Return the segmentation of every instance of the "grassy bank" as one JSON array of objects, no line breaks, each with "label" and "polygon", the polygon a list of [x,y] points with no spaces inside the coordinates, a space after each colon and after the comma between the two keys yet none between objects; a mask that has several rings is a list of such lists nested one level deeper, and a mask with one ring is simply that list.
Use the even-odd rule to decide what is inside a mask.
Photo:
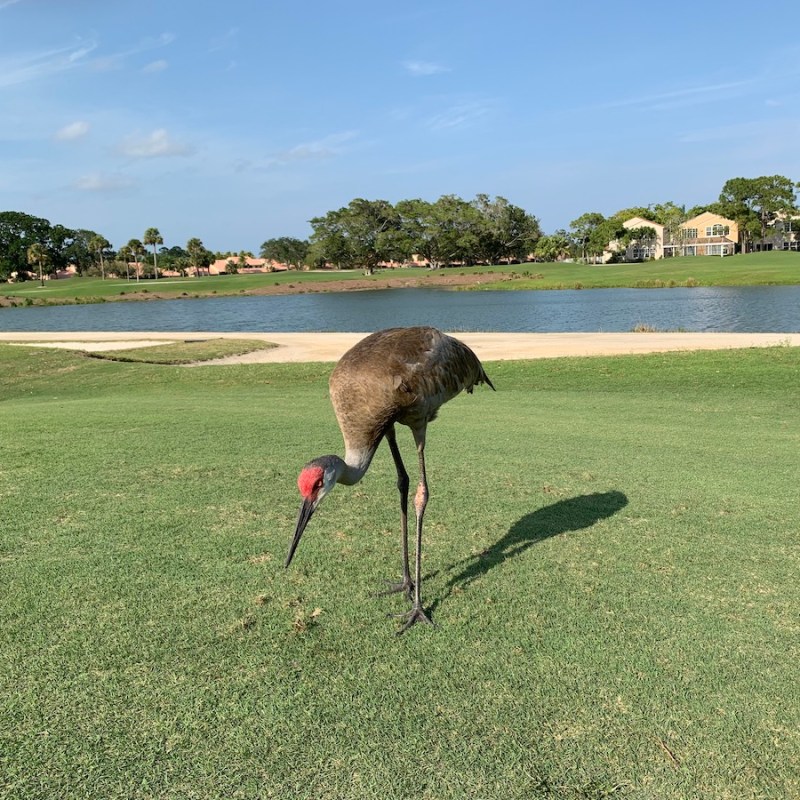
[{"label": "grassy bank", "polygon": [[217,296],[244,295],[272,290],[277,287],[280,291],[307,290],[319,283],[341,283],[365,278],[361,273],[333,271],[327,272],[293,272],[261,274],[206,276],[198,278],[167,278],[156,280],[140,280],[85,278],[78,277],[59,280],[46,281],[44,287],[37,281],[29,281],[19,284],[0,284],[0,298],[18,305],[43,304],[94,303],[115,300],[143,300],[156,299],[161,296],[171,299]]},{"label": "grassy bank", "polygon": [[542,289],[626,287],[637,288],[657,288],[677,286],[727,286],[800,284],[800,252],[765,252],[724,258],[716,257],[683,257],[644,262],[601,265],[563,264],[534,264],[517,266],[513,282],[500,281],[481,285],[479,289]]},{"label": "grassy bank", "polygon": [[155,344],[142,347],[103,351],[88,353],[91,357],[113,361],[144,363],[164,365],[183,365],[215,360],[273,348],[274,344],[260,340],[214,338],[206,340],[196,340],[170,343],[162,345]]},{"label": "grassy bank", "polygon": [[725,285],[779,285],[800,284],[800,253],[769,252],[724,258],[702,257],[673,259],[633,264],[590,265],[558,263],[542,263],[487,267],[460,267],[434,271],[418,268],[379,270],[374,276],[365,276],[359,271],[324,271],[220,276],[196,278],[169,278],[157,281],[102,280],[97,278],[76,278],[46,282],[44,287],[33,281],[21,284],[7,284],[0,287],[0,302],[10,305],[75,303],[133,299],[140,300],[155,299],[156,295],[168,298],[182,298],[278,292],[335,291],[351,288],[384,288],[392,283],[428,287],[496,289],[540,289]]},{"label": "grassy bank", "polygon": [[431,428],[427,447],[432,495],[426,518],[424,597],[439,627],[418,627],[399,639],[385,613],[403,609],[402,599],[372,596],[400,565],[392,459],[382,447],[362,485],[337,489],[313,518],[290,571],[281,567],[297,509],[296,471],[310,456],[341,449],[327,395],[328,366],[309,364],[193,368],[105,362],[63,352],[0,345],[0,798],[606,798],[785,798],[800,794],[800,552],[797,541],[797,454],[800,449],[800,350],[791,348],[488,364],[497,392],[483,391],[451,401]]}]

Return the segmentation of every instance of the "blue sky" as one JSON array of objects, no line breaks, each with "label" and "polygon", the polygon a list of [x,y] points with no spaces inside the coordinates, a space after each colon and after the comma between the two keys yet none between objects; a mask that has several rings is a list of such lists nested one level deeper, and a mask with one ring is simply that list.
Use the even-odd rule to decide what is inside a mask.
[{"label": "blue sky", "polygon": [[590,3],[585,0],[397,3],[230,0],[205,4],[185,0],[0,0],[0,210],[24,211],[67,226],[96,229],[117,247],[155,225],[170,246],[197,236],[212,250],[258,250],[264,240],[282,235],[308,237],[308,220],[360,197],[393,201],[415,197],[501,195],[537,216],[548,233],[589,210],[610,214],[623,207],[669,201],[691,205],[713,201],[728,177],[781,174],[800,181],[800,36],[797,32],[797,0],[774,0],[764,12],[750,2]]}]

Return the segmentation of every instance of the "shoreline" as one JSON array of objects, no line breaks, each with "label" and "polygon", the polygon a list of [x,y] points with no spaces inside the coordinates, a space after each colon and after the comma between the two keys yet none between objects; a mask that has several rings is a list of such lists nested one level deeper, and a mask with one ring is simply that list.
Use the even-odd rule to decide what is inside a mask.
[{"label": "shoreline", "polygon": [[[126,282],[124,293],[99,296],[59,297],[37,297],[26,294],[31,300],[33,306],[93,304],[105,302],[147,302],[161,300],[186,300],[222,297],[269,296],[392,289],[440,288],[457,290],[492,283],[513,281],[514,277],[508,272],[486,273],[482,272],[458,273],[448,270],[436,270],[422,275],[385,274],[359,277],[353,276],[345,279],[308,281],[300,277],[308,273],[299,272],[295,282],[284,282],[235,290],[223,283],[213,289],[203,288],[195,291],[190,279],[180,279],[183,292],[173,291],[159,291],[157,282],[145,281],[143,286],[135,282]],[[0,307],[23,306],[26,300],[20,295],[5,295],[0,289]]]},{"label": "shoreline", "polygon": [[[693,333],[681,332],[553,333],[455,332],[451,334],[471,347],[482,361],[639,354],[670,352],[784,346],[800,346],[800,333]],[[94,351],[120,350],[157,344],[220,338],[257,339],[274,343],[278,347],[203,363],[207,365],[307,362],[334,362],[369,332],[319,333],[245,332],[0,332],[0,343]]]}]

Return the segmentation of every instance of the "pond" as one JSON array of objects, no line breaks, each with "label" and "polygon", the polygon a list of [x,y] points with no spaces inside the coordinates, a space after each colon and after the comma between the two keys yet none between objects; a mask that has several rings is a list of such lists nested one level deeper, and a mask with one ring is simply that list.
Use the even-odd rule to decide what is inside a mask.
[{"label": "pond", "polygon": [[396,325],[430,324],[452,331],[544,332],[625,332],[644,324],[660,330],[739,332],[800,332],[800,286],[759,286],[755,287],[719,287],[529,291],[452,291],[432,289],[398,289],[272,296],[224,297],[136,302],[112,302],[88,305],[12,308],[0,308],[0,331],[65,331],[192,331],[245,332],[368,331]]}]

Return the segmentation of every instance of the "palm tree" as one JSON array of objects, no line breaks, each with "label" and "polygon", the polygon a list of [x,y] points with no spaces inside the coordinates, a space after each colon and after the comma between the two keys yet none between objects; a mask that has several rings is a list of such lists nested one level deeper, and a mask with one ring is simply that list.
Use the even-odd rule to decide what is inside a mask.
[{"label": "palm tree", "polygon": [[139,281],[140,275],[140,264],[139,262],[140,256],[144,251],[144,244],[138,239],[135,238],[130,240],[125,247],[131,252],[136,266],[136,280]]},{"label": "palm tree", "polygon": [[155,279],[158,280],[157,257],[156,245],[162,245],[164,242],[163,238],[157,228],[148,228],[144,234],[143,240],[144,245],[152,245],[153,249]]},{"label": "palm tree", "polygon": [[119,259],[124,260],[126,267],[126,280],[130,282],[130,265],[131,261],[135,261],[135,256],[133,251],[129,245],[125,245],[119,249],[117,255]]},{"label": "palm tree", "polygon": [[202,263],[205,259],[203,257],[205,253],[205,248],[202,242],[199,238],[192,238],[187,241],[186,250],[190,257],[192,264],[195,268],[195,276],[198,277],[201,275],[201,267],[205,265]]},{"label": "palm tree", "polygon": [[44,286],[43,277],[43,264],[49,262],[49,255],[46,248],[41,243],[35,243],[27,248],[27,261],[29,265],[38,264],[40,283],[42,287]]},{"label": "palm tree", "polygon": [[111,245],[109,241],[100,235],[95,235],[90,240],[88,244],[89,249],[99,255],[101,268],[101,276],[103,280],[105,279],[104,268],[104,251],[110,249]]}]

